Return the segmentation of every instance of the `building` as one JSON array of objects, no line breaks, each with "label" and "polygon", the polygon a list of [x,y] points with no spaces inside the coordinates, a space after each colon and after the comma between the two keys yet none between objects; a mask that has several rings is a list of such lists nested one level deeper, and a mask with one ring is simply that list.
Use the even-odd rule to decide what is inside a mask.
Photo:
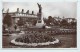
[{"label": "building", "polygon": [[[20,12],[18,7],[16,12],[9,12],[9,8],[5,14],[3,9],[2,11],[3,13],[3,20],[4,18],[8,13],[11,17],[12,19],[11,23],[12,21],[12,25],[13,27],[17,25],[18,27],[20,21],[20,24],[22,24],[22,26],[28,26],[29,27],[35,25],[36,28],[41,28],[45,25],[44,24],[42,13],[42,8],[41,4],[39,4],[37,3],[39,10],[37,14],[36,13],[35,15],[33,10],[32,13],[31,12],[30,14],[28,9],[26,13],[24,13],[24,9],[23,8],[21,12]],[[36,21],[36,22],[35,23],[35,21]],[[24,24],[23,25],[23,23],[24,23]]]},{"label": "building", "polygon": [[18,27],[18,23],[20,20],[20,18],[22,22],[23,20],[23,23],[26,23],[22,26],[26,25],[27,26],[33,26],[34,24],[33,25],[34,21],[37,21],[38,19],[38,15],[33,13],[35,12],[33,10],[31,14],[30,14],[28,9],[26,13],[24,13],[24,9],[23,8],[21,12],[20,12],[18,7],[16,12],[9,12],[9,8],[7,11],[8,12],[3,12],[3,20],[4,18],[7,14],[7,13],[11,16],[12,20],[11,22],[12,22],[13,29],[16,24]]},{"label": "building", "polygon": [[69,23],[73,21],[73,22],[77,22],[78,21],[74,18],[65,18],[67,21]]}]

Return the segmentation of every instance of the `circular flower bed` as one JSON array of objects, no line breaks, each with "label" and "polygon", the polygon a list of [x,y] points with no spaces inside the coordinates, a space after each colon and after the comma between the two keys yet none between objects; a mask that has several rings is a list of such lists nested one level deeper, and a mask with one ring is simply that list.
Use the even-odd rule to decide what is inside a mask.
[{"label": "circular flower bed", "polygon": [[46,42],[51,41],[49,42],[55,41],[55,38],[48,35],[40,35],[34,34],[36,35],[26,35],[22,37],[17,38],[15,41],[19,42],[28,43],[39,43]]},{"label": "circular flower bed", "polygon": [[31,46],[44,45],[54,44],[59,42],[59,40],[51,36],[47,35],[41,35],[43,34],[36,35],[38,34],[33,35],[29,34],[31,35],[27,34],[29,35],[23,35],[23,36],[11,41],[11,43],[14,43],[16,45],[27,45]]}]

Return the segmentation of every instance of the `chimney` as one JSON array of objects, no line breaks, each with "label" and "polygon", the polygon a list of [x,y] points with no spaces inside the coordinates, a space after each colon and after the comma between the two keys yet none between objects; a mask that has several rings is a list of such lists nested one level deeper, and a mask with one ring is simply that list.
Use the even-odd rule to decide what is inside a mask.
[{"label": "chimney", "polygon": [[29,14],[29,10],[27,10],[26,14]]},{"label": "chimney", "polygon": [[22,9],[22,15],[24,13],[24,9]]},{"label": "chimney", "polygon": [[34,13],[34,11],[32,11],[32,16]]},{"label": "chimney", "polygon": [[4,11],[4,7],[2,10],[2,14]]},{"label": "chimney", "polygon": [[9,7],[7,10],[7,13],[9,13]]},{"label": "chimney", "polygon": [[17,8],[17,13],[19,13],[19,8]]}]

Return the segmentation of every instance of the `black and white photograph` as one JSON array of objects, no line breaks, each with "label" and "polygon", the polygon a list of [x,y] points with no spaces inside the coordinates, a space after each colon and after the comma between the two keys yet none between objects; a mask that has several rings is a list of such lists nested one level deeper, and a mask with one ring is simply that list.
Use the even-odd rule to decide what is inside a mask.
[{"label": "black and white photograph", "polygon": [[77,48],[77,2],[3,2],[2,5],[2,48]]}]

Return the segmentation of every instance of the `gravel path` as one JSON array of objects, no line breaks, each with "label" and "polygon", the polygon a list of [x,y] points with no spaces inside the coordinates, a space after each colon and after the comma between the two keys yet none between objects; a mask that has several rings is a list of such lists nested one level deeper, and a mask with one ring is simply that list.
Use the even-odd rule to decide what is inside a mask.
[{"label": "gravel path", "polygon": [[2,39],[3,43],[2,41],[3,44],[2,47],[5,48],[73,48],[71,47],[76,48],[77,44],[76,46],[77,42],[76,44],[76,35],[74,34],[65,34],[67,35],[63,34],[65,35],[62,34],[60,35],[54,35],[55,38],[57,38],[62,42],[60,44],[54,45],[42,46],[35,46],[37,47],[31,46],[16,46],[10,43],[11,40],[18,37],[20,35],[16,35],[12,36],[14,35],[8,36],[3,36],[3,41]]}]

